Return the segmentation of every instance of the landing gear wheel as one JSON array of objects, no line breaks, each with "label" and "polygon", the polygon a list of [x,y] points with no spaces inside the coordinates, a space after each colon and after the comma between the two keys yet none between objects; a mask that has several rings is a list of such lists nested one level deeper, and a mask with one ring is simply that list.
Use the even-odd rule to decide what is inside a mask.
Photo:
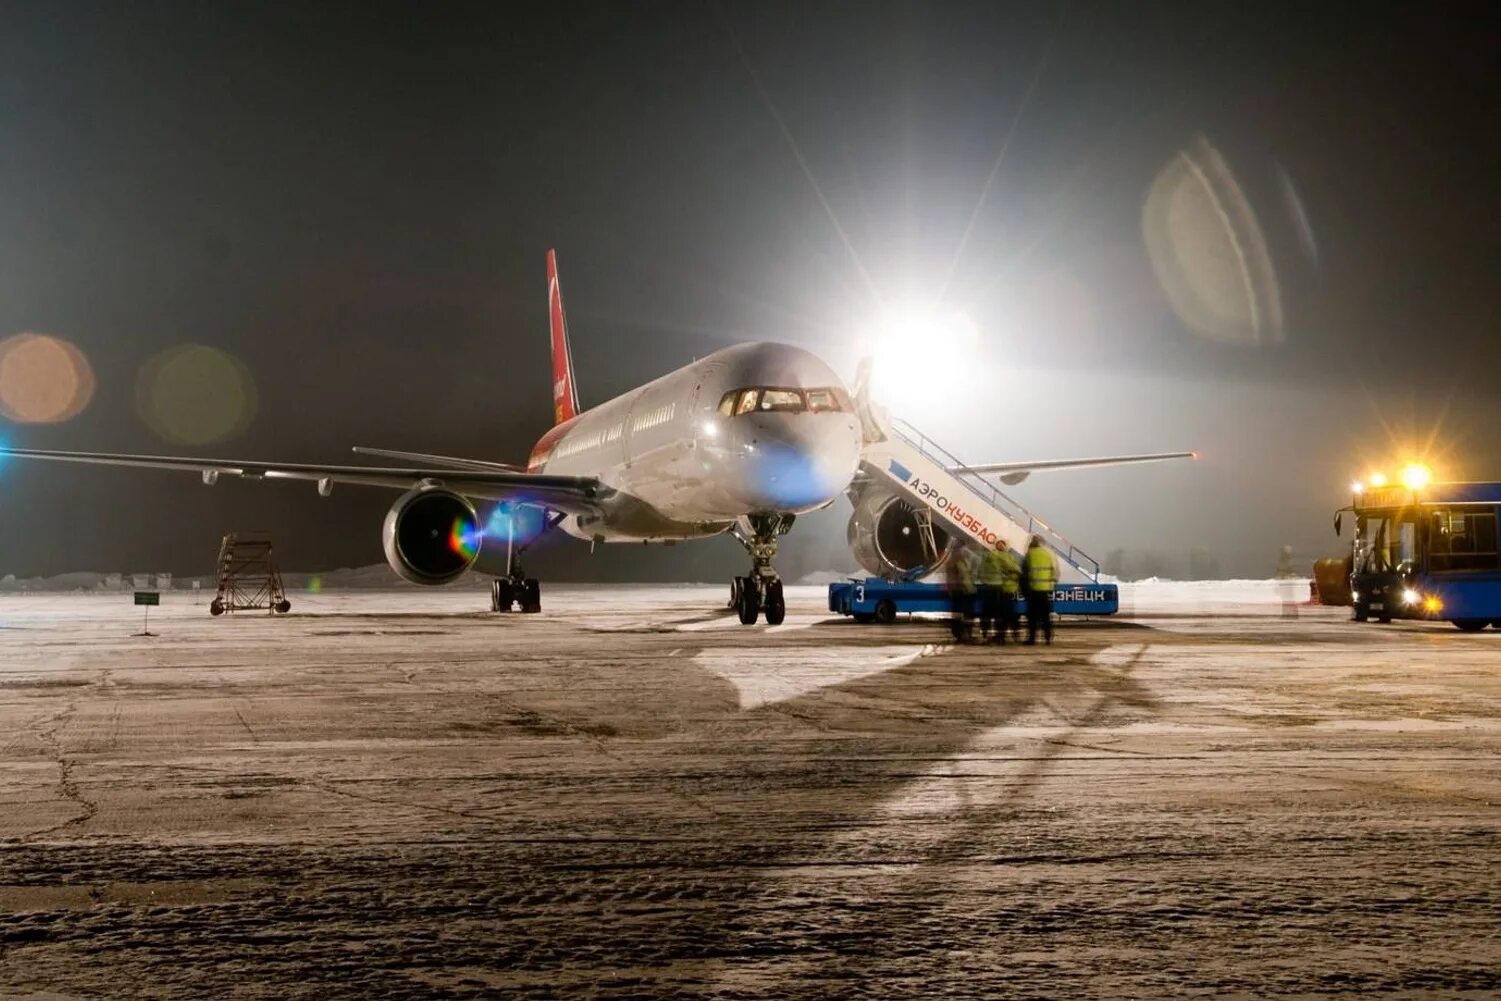
[{"label": "landing gear wheel", "polygon": [[742,584],[737,605],[737,609],[739,620],[743,625],[753,625],[757,620],[760,609],[760,594],[753,582],[747,580]]},{"label": "landing gear wheel", "polygon": [[512,585],[510,580],[503,578],[496,578],[491,581],[491,611],[496,612],[509,612],[513,602]]},{"label": "landing gear wheel", "polygon": [[217,616],[221,615],[225,612],[225,608],[222,602],[217,597],[209,604],[209,611],[212,616]]},{"label": "landing gear wheel", "polygon": [[1451,620],[1454,626],[1463,631],[1468,632],[1477,632],[1483,630],[1487,624],[1487,620],[1479,619],[1456,619]]},{"label": "landing gear wheel", "polygon": [[1352,618],[1354,622],[1364,622],[1368,621],[1369,615],[1369,610],[1367,606],[1360,603],[1353,605]]},{"label": "landing gear wheel", "polygon": [[281,614],[289,613],[291,605],[289,601],[284,598],[273,606],[274,612]]},{"label": "landing gear wheel", "polygon": [[738,576],[733,578],[731,582],[729,607],[732,609],[738,609],[744,585],[744,578]]},{"label": "landing gear wheel", "polygon": [[778,580],[767,582],[765,591],[764,608],[765,618],[768,625],[776,626],[782,624],[785,618],[785,603],[782,582]]},{"label": "landing gear wheel", "polygon": [[882,599],[876,605],[874,611],[874,622],[885,625],[893,623],[896,617],[897,611],[893,602],[888,599]]},{"label": "landing gear wheel", "polygon": [[519,598],[520,612],[529,614],[540,613],[541,609],[540,596],[540,582],[534,578],[527,578],[522,581]]}]

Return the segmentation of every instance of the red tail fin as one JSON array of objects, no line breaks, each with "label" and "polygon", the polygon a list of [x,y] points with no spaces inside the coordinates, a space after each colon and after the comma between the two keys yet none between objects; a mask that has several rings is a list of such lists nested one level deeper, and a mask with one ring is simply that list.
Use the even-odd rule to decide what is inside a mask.
[{"label": "red tail fin", "polygon": [[552,358],[553,390],[555,424],[560,424],[575,417],[579,412],[579,407],[563,303],[558,278],[555,249],[547,252],[549,312]]}]

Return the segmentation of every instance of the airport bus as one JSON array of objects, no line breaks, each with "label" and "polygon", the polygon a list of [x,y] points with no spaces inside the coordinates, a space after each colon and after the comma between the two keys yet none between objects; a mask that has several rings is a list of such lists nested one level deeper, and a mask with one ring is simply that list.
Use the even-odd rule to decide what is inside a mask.
[{"label": "airport bus", "polygon": [[1399,485],[1358,486],[1353,504],[1336,512],[1335,529],[1339,535],[1344,514],[1352,515],[1355,523],[1350,555],[1351,601],[1354,621],[1406,619],[1447,620],[1464,631],[1479,631],[1489,624],[1501,630],[1501,558],[1498,554],[1498,510],[1501,506],[1501,483],[1427,483],[1421,478]]}]

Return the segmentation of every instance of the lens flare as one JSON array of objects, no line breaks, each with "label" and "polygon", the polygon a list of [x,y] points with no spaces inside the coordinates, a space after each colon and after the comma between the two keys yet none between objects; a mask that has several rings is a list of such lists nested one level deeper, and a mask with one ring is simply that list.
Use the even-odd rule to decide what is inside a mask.
[{"label": "lens flare", "polygon": [[974,321],[964,312],[931,304],[903,302],[888,307],[875,317],[870,330],[871,353],[874,359],[872,374],[872,392],[881,401],[901,402],[906,407],[942,404],[965,395],[969,373],[973,371],[972,357],[980,345],[980,332]]},{"label": "lens flare", "polygon": [[42,424],[66,421],[82,412],[91,400],[95,387],[95,379],[88,361],[77,348],[65,340],[49,335],[26,332],[18,334],[0,341],[0,415],[19,423]]},{"label": "lens flare", "polygon": [[222,350],[202,345],[191,344],[175,347],[154,357],[139,371],[136,387],[137,410],[144,421],[160,436],[177,444],[202,445],[233,437],[248,428],[256,413],[256,392],[250,372],[240,360]]},{"label": "lens flare", "polygon": [[468,561],[476,559],[479,553],[484,533],[476,524],[463,517],[456,517],[454,521],[449,535],[448,544],[451,551]]},{"label": "lens flare", "polygon": [[1402,482],[1409,490],[1420,490],[1429,485],[1433,478],[1431,470],[1425,465],[1417,463],[1411,463],[1404,467],[1401,473]]},{"label": "lens flare", "polygon": [[1161,170],[1148,193],[1142,216],[1143,235],[1155,275],[1170,305],[1189,328],[1208,339],[1251,347],[1274,345],[1283,340],[1282,296],[1267,239],[1246,192],[1222,153],[1201,135]]}]

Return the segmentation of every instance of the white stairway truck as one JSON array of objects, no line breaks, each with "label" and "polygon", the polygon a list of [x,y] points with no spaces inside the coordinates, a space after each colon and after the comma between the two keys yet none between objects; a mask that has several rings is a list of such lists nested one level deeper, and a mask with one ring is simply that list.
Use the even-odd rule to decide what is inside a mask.
[{"label": "white stairway truck", "polygon": [[968,467],[907,423],[893,419],[869,400],[868,381],[862,376],[857,387],[857,405],[864,427],[865,442],[860,473],[849,492],[855,510],[849,525],[849,541],[857,559],[869,573],[889,581],[914,580],[937,571],[961,541],[976,549],[991,549],[1002,539],[1019,554],[1025,553],[1032,536],[1038,536],[1056,554],[1060,580],[1097,583],[1100,564],[1000,490],[992,481]]}]

